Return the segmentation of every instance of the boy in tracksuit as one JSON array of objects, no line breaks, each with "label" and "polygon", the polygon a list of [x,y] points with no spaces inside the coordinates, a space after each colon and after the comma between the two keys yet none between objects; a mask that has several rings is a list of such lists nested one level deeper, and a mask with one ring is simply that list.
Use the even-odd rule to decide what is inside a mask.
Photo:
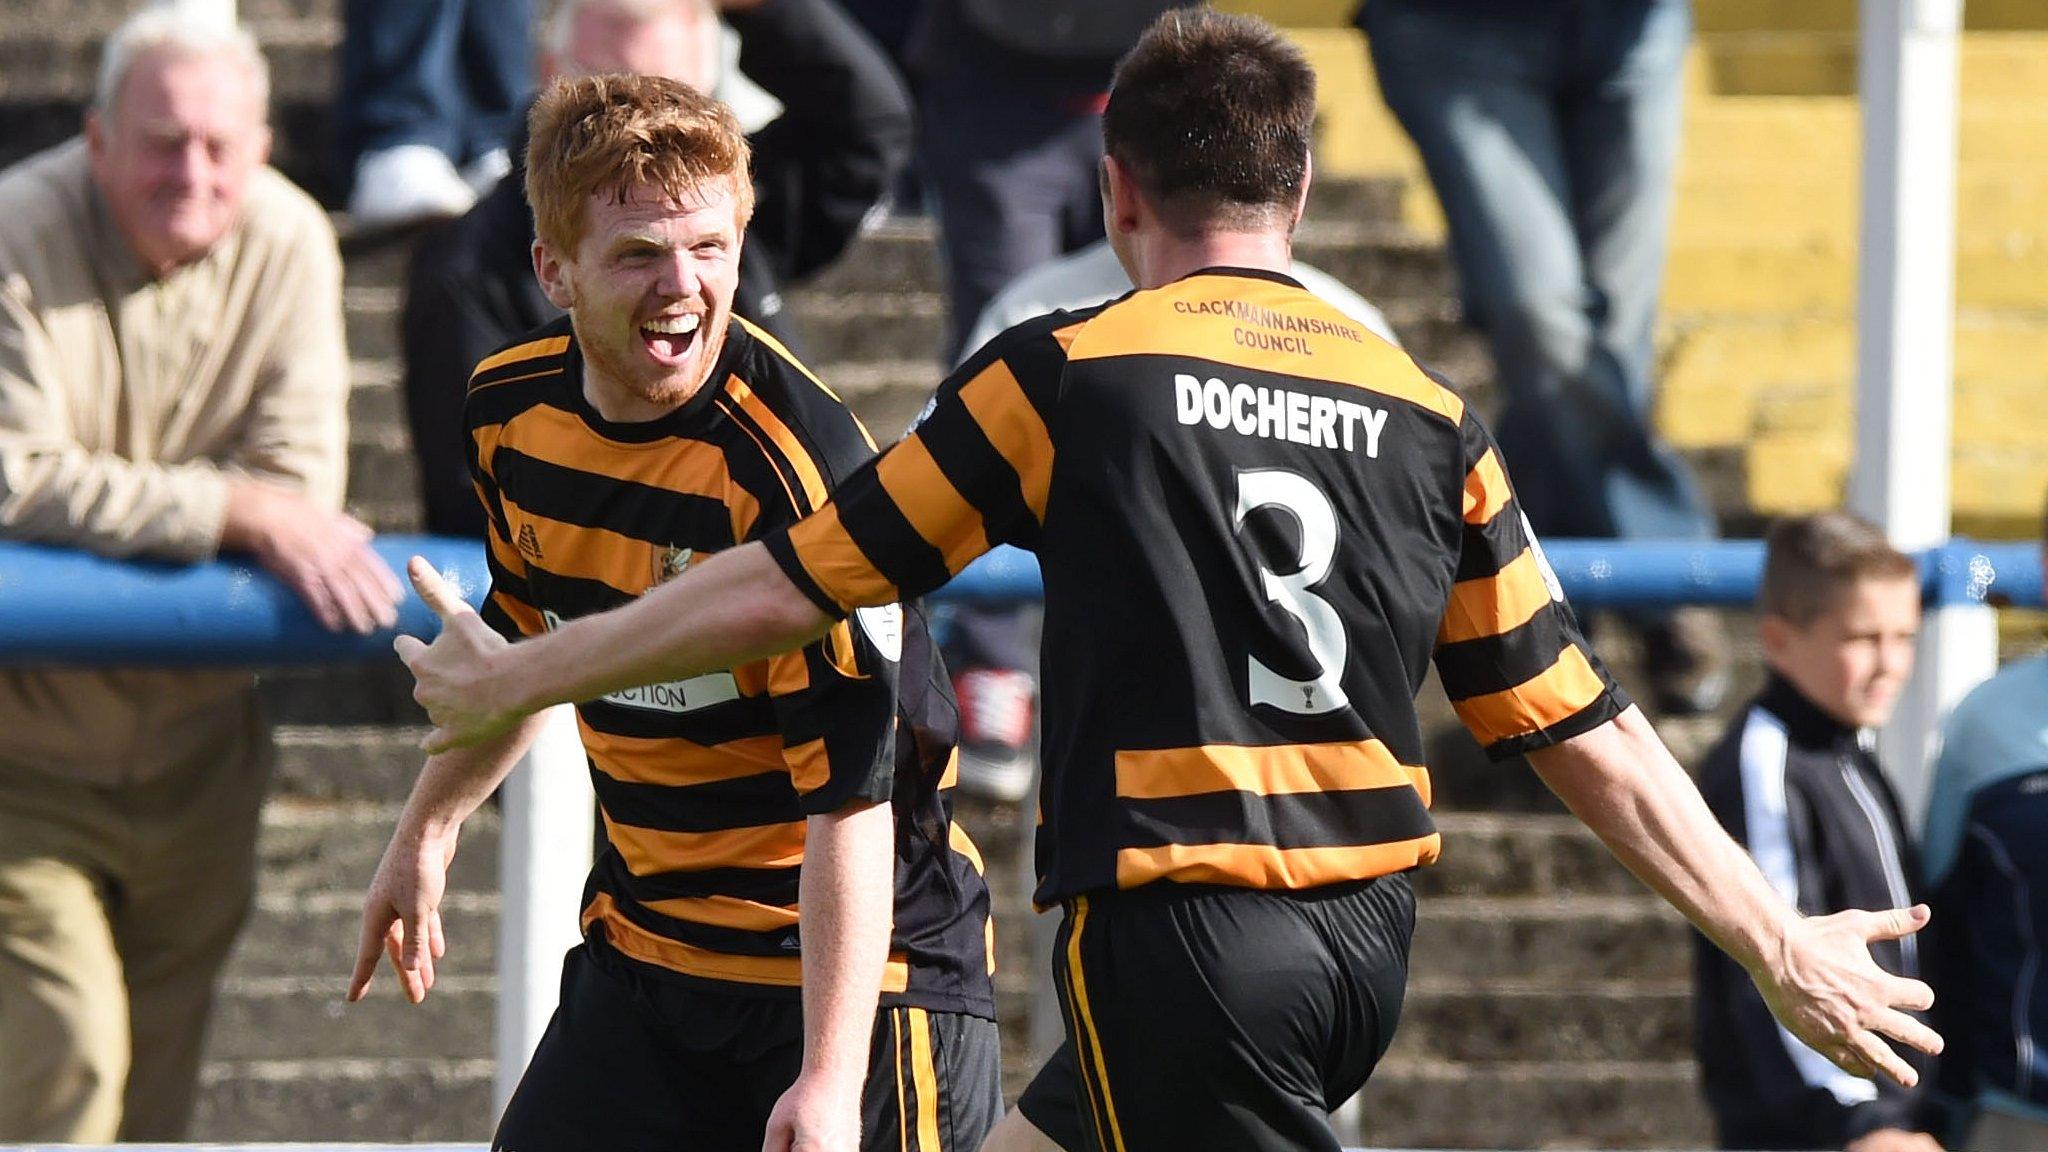
[{"label": "boy in tracksuit", "polygon": [[[1914,563],[1891,547],[1877,529],[1849,514],[1836,512],[1781,520],[1770,529],[1760,604],[1760,633],[1769,676],[1763,691],[1740,713],[1699,770],[1699,787],[1716,815],[1784,897],[1808,916],[1915,904],[1914,867],[1896,800],[1869,747],[1869,734],[1887,720],[1911,671],[1920,615],[1919,587]],[[1696,945],[1696,1043],[1705,1093],[1724,1149],[1847,1149],[1853,1152],[1935,1152],[1941,1146],[1919,1129],[1920,1093],[1851,1076],[1780,1028],[1747,975],[1702,937]],[[1871,944],[1879,965],[1896,974],[1918,978],[1922,968],[1919,942],[1910,938]]]}]

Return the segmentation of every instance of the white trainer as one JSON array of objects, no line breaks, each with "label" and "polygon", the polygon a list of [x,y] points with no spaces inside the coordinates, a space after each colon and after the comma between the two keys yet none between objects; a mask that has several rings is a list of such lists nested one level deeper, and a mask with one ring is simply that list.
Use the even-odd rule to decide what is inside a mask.
[{"label": "white trainer", "polygon": [[513,168],[508,150],[500,146],[482,154],[461,167],[459,175],[479,199],[486,197]]},{"label": "white trainer", "polygon": [[477,196],[446,155],[430,145],[413,143],[366,152],[358,162],[348,209],[356,226],[369,228],[394,227],[432,219],[460,216],[474,204]]}]

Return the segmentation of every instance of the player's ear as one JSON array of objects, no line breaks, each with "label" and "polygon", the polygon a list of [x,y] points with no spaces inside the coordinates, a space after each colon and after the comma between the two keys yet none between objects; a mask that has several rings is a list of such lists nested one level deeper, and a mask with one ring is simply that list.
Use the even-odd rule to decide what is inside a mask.
[{"label": "player's ear", "polygon": [[1113,155],[1104,154],[1101,163],[1101,180],[1105,211],[1105,225],[1113,232],[1130,233],[1139,227],[1143,213],[1142,199],[1130,171],[1119,163]]},{"label": "player's ear", "polygon": [[531,247],[532,264],[536,278],[548,300],[556,307],[567,311],[572,307],[574,298],[573,287],[565,264],[544,240],[536,238]]}]

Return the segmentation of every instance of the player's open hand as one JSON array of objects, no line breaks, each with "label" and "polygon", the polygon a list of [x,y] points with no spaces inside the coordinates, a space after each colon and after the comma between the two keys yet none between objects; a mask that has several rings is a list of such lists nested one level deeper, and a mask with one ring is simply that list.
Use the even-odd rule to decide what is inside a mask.
[{"label": "player's open hand", "polygon": [[1942,1051],[1942,1037],[1906,1012],[1931,1008],[1934,994],[1926,983],[1886,972],[1875,963],[1868,949],[1872,941],[1905,937],[1927,925],[1930,910],[1923,904],[1879,912],[1854,910],[1796,921],[1779,955],[1767,959],[1764,971],[1755,974],[1758,986],[1775,1015],[1800,1040],[1852,1074],[1873,1078],[1880,1073],[1908,1088],[1917,1084],[1918,1076],[1886,1039],[1933,1055]]},{"label": "player's open hand", "polygon": [[408,562],[407,573],[415,590],[442,622],[442,631],[430,645],[410,636],[397,636],[393,647],[416,680],[414,698],[425,710],[434,727],[422,744],[430,754],[476,744],[512,728],[526,714],[499,699],[501,689],[494,675],[498,660],[510,648],[506,641],[490,628],[424,558],[416,556]]},{"label": "player's open hand", "polygon": [[805,1072],[781,1095],[770,1114],[762,1152],[859,1152],[861,1129],[861,1081],[857,1078],[829,1078],[816,1072]]},{"label": "player's open hand", "polygon": [[422,1002],[435,983],[435,962],[445,955],[446,943],[440,912],[447,871],[456,850],[457,830],[451,827],[444,835],[430,835],[401,823],[378,865],[365,899],[358,953],[346,995],[349,1002],[357,1002],[367,993],[381,953],[388,957],[405,995],[414,1005]]}]

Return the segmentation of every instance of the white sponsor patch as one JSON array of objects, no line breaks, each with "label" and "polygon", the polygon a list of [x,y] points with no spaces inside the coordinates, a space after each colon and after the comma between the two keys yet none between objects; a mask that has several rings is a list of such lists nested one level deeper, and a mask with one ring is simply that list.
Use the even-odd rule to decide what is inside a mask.
[{"label": "white sponsor patch", "polygon": [[[622,707],[673,714],[680,714],[740,698],[737,684],[730,672],[723,671],[705,674],[685,680],[664,682],[626,689],[599,697],[602,702]],[[551,632],[563,622],[558,614],[543,610],[543,621]]]},{"label": "white sponsor patch", "polygon": [[902,650],[902,609],[897,603],[878,606],[857,608],[854,617],[862,631],[881,654],[892,663],[900,662]]}]

